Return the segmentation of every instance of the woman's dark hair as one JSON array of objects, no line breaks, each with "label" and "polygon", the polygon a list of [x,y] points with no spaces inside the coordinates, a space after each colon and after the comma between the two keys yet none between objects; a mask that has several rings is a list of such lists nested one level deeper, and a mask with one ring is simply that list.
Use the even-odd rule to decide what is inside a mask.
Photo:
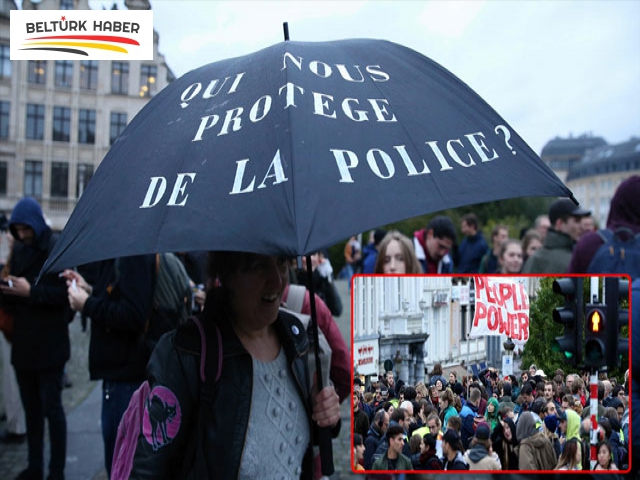
[{"label": "woman's dark hair", "polygon": [[557,468],[567,465],[569,466],[569,470],[571,470],[576,466],[577,462],[577,456],[578,448],[581,448],[581,446],[576,438],[572,438],[567,440],[563,449],[562,453],[559,458],[556,467]]},{"label": "woman's dark hair", "polygon": [[363,445],[363,439],[362,435],[358,433],[354,433],[353,442],[353,446],[355,447],[361,445]]},{"label": "woman's dark hair", "polygon": [[[606,446],[609,452],[609,462],[606,468],[610,468],[613,461],[612,455],[613,451],[611,445],[608,440],[603,440],[598,443],[596,450],[596,456],[602,446]],[[593,469],[595,469],[599,463],[600,462],[596,462],[596,464]]]}]

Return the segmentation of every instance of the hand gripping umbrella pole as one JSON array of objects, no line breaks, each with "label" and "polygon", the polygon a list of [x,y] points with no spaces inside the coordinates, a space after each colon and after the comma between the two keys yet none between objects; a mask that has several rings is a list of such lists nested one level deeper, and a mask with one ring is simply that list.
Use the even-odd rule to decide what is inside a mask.
[{"label": "hand gripping umbrella pole", "polygon": [[[314,288],[312,278],[312,264],[311,255],[306,255],[306,263],[308,284],[308,288],[310,296],[311,324],[311,333],[313,341],[316,370],[316,380],[319,392],[324,387],[323,383],[322,367],[320,357],[319,337]],[[322,475],[329,476],[334,473],[334,468],[332,446],[332,433],[330,427],[320,427],[318,430],[318,438],[320,451],[321,467]]]}]

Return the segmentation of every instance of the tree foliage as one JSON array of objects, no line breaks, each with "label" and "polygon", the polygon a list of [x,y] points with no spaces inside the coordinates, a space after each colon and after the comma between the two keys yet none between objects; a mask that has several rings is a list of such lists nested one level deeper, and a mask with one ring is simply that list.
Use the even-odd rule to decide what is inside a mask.
[{"label": "tree foliage", "polygon": [[553,375],[554,370],[561,368],[567,372],[567,366],[561,353],[552,351],[551,347],[555,338],[563,333],[563,327],[553,321],[552,313],[555,308],[563,305],[564,301],[561,295],[552,292],[553,277],[543,277],[540,281],[537,297],[530,304],[530,312],[529,339],[525,345],[522,360],[523,369],[532,363],[549,375]]},{"label": "tree foliage", "polygon": [[[509,226],[509,238],[520,238],[521,230],[532,227],[536,216],[548,213],[548,208],[553,199],[541,197],[522,197],[524,198],[511,199],[466,206],[412,218],[386,225],[377,226],[387,230],[396,229],[410,238],[414,237],[412,232],[425,228],[430,219],[437,215],[445,215],[451,218],[457,230],[458,238],[458,244],[463,238],[460,228],[461,219],[464,214],[472,212],[478,216],[481,228],[486,240],[490,244],[491,231],[495,225],[502,224]],[[329,248],[330,259],[336,276],[345,263],[343,252],[347,239]],[[368,232],[363,232],[363,245],[368,242]],[[363,204],[362,208],[368,208]]]}]

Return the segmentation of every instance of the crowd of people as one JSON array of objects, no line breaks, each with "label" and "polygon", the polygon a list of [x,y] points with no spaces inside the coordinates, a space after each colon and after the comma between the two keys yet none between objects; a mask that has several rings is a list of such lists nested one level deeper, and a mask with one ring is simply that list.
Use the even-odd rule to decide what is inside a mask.
[{"label": "crowd of people", "polygon": [[[444,470],[501,471],[540,470],[591,470],[589,455],[591,423],[588,372],[567,373],[560,369],[550,378],[533,364],[518,377],[514,375],[501,376],[494,368],[486,369],[475,375],[458,379],[454,370],[445,378],[440,364],[436,364],[428,381],[410,385],[396,379],[392,370],[363,386],[359,377],[354,380],[353,401],[353,448],[354,470],[386,471],[415,470],[427,471]],[[627,371],[622,382],[604,378],[598,382],[598,400],[599,433],[596,463],[592,470],[624,470],[628,468],[630,455],[629,422],[629,380]]]},{"label": "crowd of people", "polygon": [[[459,243],[455,226],[449,217],[440,215],[433,217],[423,229],[414,232],[412,240],[401,232],[378,229],[372,231],[367,245],[362,249],[355,236],[346,244],[344,254],[348,269],[348,280],[354,273],[375,274],[519,274],[548,274],[597,272],[591,263],[598,249],[604,242],[603,236],[599,235],[590,211],[567,199],[561,199],[552,203],[547,214],[537,217],[530,228],[514,233],[507,224],[496,224],[491,231],[490,245],[484,238],[478,217],[473,213],[467,213],[461,218],[460,227],[463,237]],[[619,233],[626,239],[640,233],[640,212],[634,199],[640,189],[640,176],[632,176],[619,186],[612,200],[606,228]]]},{"label": "crowd of people", "polygon": [[[199,412],[201,381],[199,373],[200,343],[195,321],[191,320],[162,331],[156,329],[163,314],[157,302],[161,256],[153,254],[111,259],[39,277],[42,267],[57,238],[48,225],[38,201],[26,197],[17,203],[6,226],[14,240],[4,267],[0,289],[0,311],[12,324],[2,323],[3,351],[9,358],[3,364],[4,399],[8,428],[15,428],[2,436],[2,442],[27,442],[27,466],[16,478],[27,480],[58,479],[63,479],[67,455],[67,424],[61,398],[65,365],[70,357],[69,322],[80,316],[90,320],[89,363],[90,379],[102,381],[101,423],[105,470],[110,478],[119,452],[116,447],[121,419],[137,389],[146,379],[151,386],[141,414],[162,431],[162,438],[139,429],[132,467],[126,478],[158,478],[236,476],[255,478],[259,469],[287,472],[290,478],[312,478],[320,466],[312,448],[317,442],[316,430],[327,428],[332,435],[339,434],[339,402],[348,397],[350,386],[349,351],[332,315],[342,311],[341,299],[328,280],[332,275],[320,252],[312,256],[312,272],[291,267],[289,259],[243,252],[208,252],[177,253],[186,280],[180,291],[206,283],[206,292],[198,288],[193,299],[179,296],[178,303],[188,305],[208,332],[207,355],[215,355],[211,326],[215,324],[221,334],[221,372],[211,408],[225,413],[205,418]],[[317,390],[307,366],[308,336],[301,320],[310,313],[310,297],[305,288],[297,312],[284,311],[293,278],[318,285],[316,303],[319,328],[333,349],[329,372],[333,383]],[[261,440],[277,422],[281,449],[273,455],[260,448]],[[235,402],[236,412],[229,415],[226,392],[241,390],[243,402]],[[240,426],[238,442],[227,442],[229,429]],[[44,464],[46,424],[48,428],[49,465]],[[212,451],[224,452],[226,461],[213,460]],[[206,448],[204,436],[211,436],[219,442]],[[230,424],[221,426],[220,418],[227,418]],[[198,445],[189,443],[197,437]]]},{"label": "crowd of people", "polygon": [[[8,431],[1,441],[28,441],[28,467],[17,478],[38,480],[44,476],[44,437],[47,423],[50,449],[49,478],[64,478],[66,455],[66,420],[60,397],[70,353],[68,324],[77,314],[91,320],[89,367],[91,379],[102,380],[102,425],[106,471],[110,472],[118,425],[135,389],[147,378],[154,387],[180,391],[161,367],[178,359],[184,363],[184,351],[168,336],[153,352],[143,344],[155,309],[152,301],[157,264],[155,255],[120,258],[37,277],[56,239],[36,200],[26,197],[16,204],[7,223],[13,242],[1,276],[0,293],[2,317],[13,320],[10,332],[3,322],[2,352],[5,358],[3,380]],[[359,411],[353,446],[358,465],[366,469],[454,469],[470,468],[492,470],[585,468],[584,437],[590,424],[579,421],[589,407],[573,389],[582,382],[580,376],[555,377],[545,382],[500,377],[493,371],[486,376],[458,381],[434,375],[429,385],[395,386],[392,375],[363,391],[359,385],[354,388],[354,412]],[[181,257],[194,284],[207,284],[207,290],[196,294],[204,321],[223,325],[224,340],[243,354],[242,372],[254,376],[281,365],[285,374],[271,390],[247,389],[249,400],[263,406],[285,389],[295,400],[289,405],[302,413],[296,421],[296,430],[303,432],[295,446],[285,437],[281,456],[268,459],[270,465],[283,460],[289,447],[296,448],[291,474],[311,477],[318,469],[313,459],[314,427],[337,427],[339,402],[350,394],[348,350],[336,329],[332,315],[340,315],[343,306],[333,283],[333,272],[325,251],[312,255],[312,271],[291,268],[289,261],[263,255],[219,253],[207,271],[205,257]],[[398,231],[375,230],[364,249],[354,236],[345,246],[346,278],[357,272],[385,274],[524,273],[606,272],[600,250],[607,239],[595,231],[589,212],[567,200],[558,200],[518,239],[509,237],[508,225],[497,225],[492,231],[490,244],[484,240],[476,214],[465,214],[460,225],[464,238],[458,246],[455,226],[450,218],[438,214],[411,238]],[[330,374],[334,384],[317,393],[297,375],[298,344],[283,331],[302,328],[279,309],[286,301],[287,283],[298,280],[315,286],[321,318],[319,323],[334,348]],[[614,387],[610,403],[605,380],[602,387],[601,438],[598,469],[624,468],[628,461],[629,440],[626,431],[628,379]],[[640,175],[622,182],[612,200],[606,228],[627,239],[640,234],[640,212],[636,198],[640,187]],[[269,429],[264,423],[256,422],[250,408],[241,411],[247,425],[244,447],[256,453],[254,457],[231,458],[219,467],[235,472],[250,472],[263,465],[257,438]],[[173,474],[165,459],[141,432],[133,473],[144,477],[149,472]],[[181,459],[181,440],[164,450]],[[220,385],[232,384],[235,373],[230,368]],[[544,409],[535,397],[547,398],[547,389],[553,391]],[[173,400],[187,403],[193,398],[173,394]],[[171,438],[188,438],[186,426]],[[309,298],[305,298],[301,313],[309,313]],[[255,311],[247,311],[243,302],[255,303]],[[202,469],[216,469],[204,459]],[[185,382],[193,382],[197,376],[187,375]],[[193,413],[184,407],[185,420]]]}]

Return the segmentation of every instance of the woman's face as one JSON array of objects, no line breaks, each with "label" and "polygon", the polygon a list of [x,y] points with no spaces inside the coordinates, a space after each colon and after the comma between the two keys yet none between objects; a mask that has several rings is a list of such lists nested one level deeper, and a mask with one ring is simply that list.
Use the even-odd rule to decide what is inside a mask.
[{"label": "woman's face", "polygon": [[507,423],[505,422],[501,422],[503,429],[505,439],[509,441],[512,439],[512,434],[511,429]]},{"label": "woman's face", "polygon": [[383,268],[383,272],[386,274],[394,273],[398,274],[402,274],[406,273],[406,268],[404,255],[399,241],[394,239],[388,243],[385,253]]},{"label": "woman's face", "polygon": [[245,329],[256,330],[264,328],[274,322],[277,317],[284,289],[288,279],[288,268],[286,259],[279,257],[254,254],[245,269],[240,269],[231,275],[227,281],[228,287],[232,293],[232,307],[237,319]]},{"label": "woman's face", "polygon": [[510,243],[506,248],[500,260],[503,268],[503,273],[516,273],[520,272],[523,263],[522,256],[522,250],[521,246],[515,243]]},{"label": "woman's face", "polygon": [[528,245],[525,253],[527,257],[531,257],[534,253],[542,247],[542,244],[540,240],[536,239],[532,239],[529,243]]},{"label": "woman's face", "polygon": [[435,383],[436,388],[438,391],[442,391],[443,389],[443,385],[441,381],[442,380],[437,380]]},{"label": "woman's face", "polygon": [[597,459],[599,464],[603,466],[607,466],[609,465],[610,453],[606,445],[601,445],[599,449],[598,450]]},{"label": "woman's face", "polygon": [[356,462],[363,459],[364,457],[365,448],[364,444],[360,444],[355,447],[355,458]]},{"label": "woman's face", "polygon": [[490,414],[495,412],[495,407],[493,403],[494,402],[489,402],[486,407]]}]

